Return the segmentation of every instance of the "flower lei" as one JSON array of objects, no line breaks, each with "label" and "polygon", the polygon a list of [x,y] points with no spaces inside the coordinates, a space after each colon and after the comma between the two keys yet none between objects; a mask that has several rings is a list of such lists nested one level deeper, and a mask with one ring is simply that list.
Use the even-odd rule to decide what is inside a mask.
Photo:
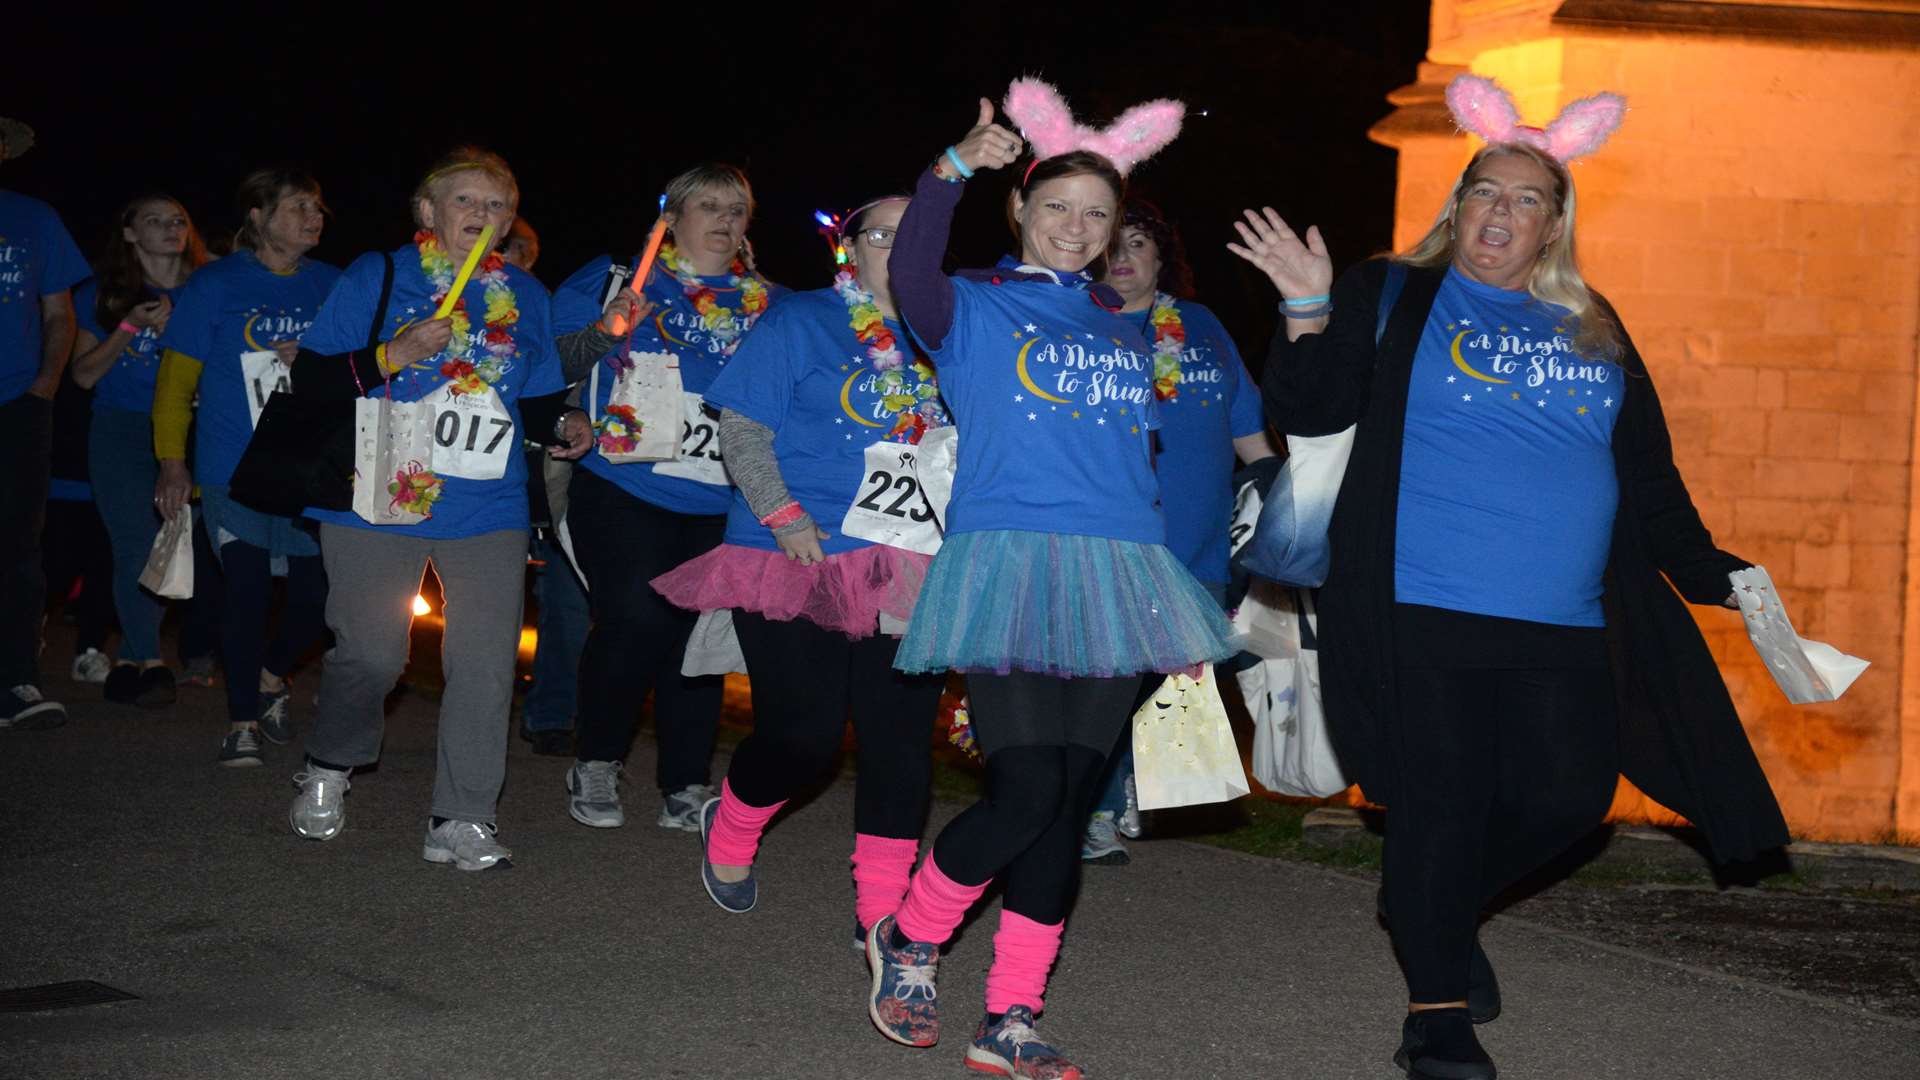
[{"label": "flower lei", "polygon": [[749,271],[738,257],[731,262],[729,284],[741,293],[740,313],[719,303],[716,291],[700,281],[696,272],[672,243],[666,243],[658,251],[658,260],[681,284],[689,301],[700,316],[706,333],[721,344],[721,354],[729,358],[738,347],[741,338],[765,310],[768,303],[765,281],[755,272]]},{"label": "flower lei", "polygon": [[424,468],[415,460],[398,469],[393,480],[386,487],[392,499],[389,506],[390,511],[396,509],[431,518],[433,506],[443,494],[444,481],[432,471]]},{"label": "flower lei", "polygon": [[935,372],[927,361],[916,359],[910,369],[920,381],[910,388],[902,371],[906,361],[892,330],[888,328],[871,292],[863,289],[850,271],[843,270],[835,276],[833,288],[847,306],[856,340],[865,345],[868,361],[878,377],[884,415],[898,417],[886,439],[916,446],[927,430],[947,425],[948,421],[939,400]]},{"label": "flower lei", "polygon": [[[453,395],[482,393],[510,370],[517,348],[510,329],[520,320],[516,297],[507,283],[504,259],[495,251],[484,256],[476,275],[484,285],[484,325],[480,334],[474,335],[464,296],[458,299],[451,314],[453,328],[451,340],[441,354],[440,374],[449,379]],[[422,269],[432,287],[431,303],[438,305],[451,289],[457,268],[430,230],[419,230],[414,238],[419,250]]]},{"label": "flower lei", "polygon": [[594,425],[598,447],[603,454],[630,453],[637,448],[639,437],[644,431],[644,422],[638,419],[633,406],[626,404],[610,404],[603,415]]},{"label": "flower lei", "polygon": [[1177,398],[1181,375],[1181,365],[1186,339],[1183,322],[1179,314],[1175,298],[1165,293],[1156,293],[1150,318],[1154,331],[1153,356],[1153,380],[1156,398],[1160,400],[1171,400]]}]

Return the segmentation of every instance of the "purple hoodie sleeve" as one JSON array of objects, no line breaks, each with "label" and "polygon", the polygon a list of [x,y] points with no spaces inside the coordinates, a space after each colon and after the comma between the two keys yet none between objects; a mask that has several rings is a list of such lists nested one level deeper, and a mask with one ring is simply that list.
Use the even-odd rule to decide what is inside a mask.
[{"label": "purple hoodie sleeve", "polygon": [[890,282],[897,307],[915,336],[929,352],[939,349],[952,326],[955,309],[954,286],[941,269],[955,211],[964,191],[964,184],[943,181],[929,168],[918,179],[912,200],[900,222],[888,265]]}]

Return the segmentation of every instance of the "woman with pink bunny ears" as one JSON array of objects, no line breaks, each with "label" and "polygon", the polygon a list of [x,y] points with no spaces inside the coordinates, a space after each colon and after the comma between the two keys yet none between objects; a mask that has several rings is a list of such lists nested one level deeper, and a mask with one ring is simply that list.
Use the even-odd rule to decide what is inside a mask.
[{"label": "woman with pink bunny ears", "polygon": [[1382,910],[1406,976],[1410,1003],[1395,1061],[1414,1078],[1493,1078],[1497,1071],[1473,1031],[1501,1011],[1492,969],[1476,939],[1477,916],[1488,901],[1559,854],[1603,820],[1621,774],[1702,829],[1717,861],[1740,862],[1788,841],[1783,820],[1700,633],[1674,590],[1697,605],[1727,602],[1730,573],[1748,564],[1714,545],[1679,476],[1654,385],[1614,311],[1581,277],[1575,257],[1575,192],[1567,162],[1596,149],[1621,122],[1625,102],[1608,94],[1573,103],[1546,129],[1523,127],[1508,96],[1488,80],[1463,75],[1446,95],[1458,124],[1483,139],[1429,233],[1409,251],[1353,267],[1335,285],[1327,247],[1316,228],[1299,235],[1271,209],[1247,212],[1232,250],[1267,273],[1282,295],[1285,328],[1272,345],[1262,387],[1270,421],[1289,435],[1330,435],[1354,425],[1354,443],[1327,532],[1332,564],[1317,602],[1325,707],[1345,772],[1388,809]]},{"label": "woman with pink bunny ears", "polygon": [[[939,949],[995,878],[1006,886],[982,1020],[966,1053],[968,1067],[997,1075],[1072,1080],[1083,1072],[1033,1032],[1074,889],[1079,841],[1097,779],[1144,677],[1232,655],[1227,622],[1207,592],[1169,552],[1150,446],[1157,422],[1151,347],[1115,292],[1088,274],[1118,226],[1126,170],[1172,141],[1183,109],[1171,101],[1138,106],[1102,131],[1078,125],[1055,90],[1036,80],[1021,80],[1009,92],[1006,111],[1021,133],[995,122],[993,103],[982,99],[977,124],[922,175],[899,229],[889,267],[897,307],[935,365],[960,437],[943,545],[933,561],[893,665],[906,672],[967,672],[974,732],[985,763],[986,793],[936,837],[897,910],[869,929],[870,1017],[886,1037],[910,1046],[931,1046],[940,1035],[935,973]],[[1019,252],[992,268],[947,276],[939,270],[952,219],[969,177],[1013,164],[1030,143],[1035,156],[1007,200]]]}]

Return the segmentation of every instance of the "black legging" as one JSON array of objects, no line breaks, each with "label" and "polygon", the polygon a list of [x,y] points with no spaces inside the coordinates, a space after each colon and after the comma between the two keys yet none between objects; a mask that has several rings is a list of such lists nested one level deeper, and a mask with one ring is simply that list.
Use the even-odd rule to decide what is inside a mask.
[{"label": "black legging", "polygon": [[641,704],[650,689],[654,695],[654,716],[659,745],[657,782],[664,793],[708,783],[723,689],[722,676],[684,677],[679,672],[697,615],[670,604],[651,587],[650,580],[718,546],[724,532],[724,515],[685,515],[647,503],[585,469],[575,469],[569,491],[568,529],[588,587],[592,626],[582,654],[575,753],[582,761],[617,761],[627,756]]},{"label": "black legging", "polygon": [[1101,771],[1122,727],[1126,724],[1141,676],[1071,679],[1017,672],[1006,675],[968,675],[971,721],[985,761],[986,795],[954,819],[937,837],[932,853],[941,871],[959,884],[977,885],[999,876],[1004,884],[1004,908],[1045,925],[1063,921],[1072,902],[1080,866],[1078,848]]},{"label": "black legging", "polygon": [[[49,606],[57,606],[72,596],[71,610],[78,625],[74,650],[76,657],[90,648],[104,650],[116,620],[112,590],[112,556],[106,533],[93,501],[48,500],[43,551]],[[73,596],[76,582],[80,588],[77,596]]]},{"label": "black legging", "polygon": [[259,676],[262,669],[284,679],[307,650],[324,635],[327,581],[321,556],[289,556],[286,599],[277,630],[270,639],[267,634],[272,597],[271,557],[266,550],[236,539],[226,542],[219,551],[224,584],[222,617],[219,626],[225,665],[230,723],[253,724],[260,718]]},{"label": "black legging", "polygon": [[777,621],[736,608],[732,619],[751,678],[754,730],[735,750],[727,775],[730,789],[749,806],[769,806],[789,798],[801,787],[826,774],[838,755],[850,710],[858,748],[855,805],[855,831],[888,838],[917,839],[923,829],[930,799],[932,733],[945,678],[939,675],[908,675],[892,669],[898,639],[880,635],[854,640],[805,620]]},{"label": "black legging", "polygon": [[1400,710],[1392,729],[1400,788],[1387,814],[1384,877],[1389,922],[1413,1003],[1464,1001],[1478,914],[1487,901],[1570,846],[1602,821],[1615,791],[1618,767],[1612,674],[1604,667],[1515,669],[1401,667],[1396,671]]}]

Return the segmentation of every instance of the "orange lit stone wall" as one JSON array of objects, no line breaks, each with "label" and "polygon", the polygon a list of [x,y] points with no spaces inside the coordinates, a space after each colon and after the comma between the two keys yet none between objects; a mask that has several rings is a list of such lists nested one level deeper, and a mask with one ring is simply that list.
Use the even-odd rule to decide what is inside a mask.
[{"label": "orange lit stone wall", "polygon": [[[1495,77],[1514,93],[1528,122],[1545,123],[1565,102],[1607,88],[1624,93],[1632,110],[1609,146],[1573,167],[1579,194],[1577,239],[1588,280],[1616,303],[1660,390],[1681,470],[1720,545],[1769,568],[1800,631],[1874,663],[1839,703],[1790,706],[1759,664],[1734,612],[1694,609],[1796,836],[1827,840],[1920,842],[1920,666],[1905,645],[1920,631],[1915,514],[1916,309],[1920,309],[1920,50],[1896,42],[1804,41],[1735,33],[1566,25],[1566,5],[1525,0],[1435,0],[1431,50],[1419,83],[1393,96],[1402,109],[1373,133],[1401,153],[1395,244],[1404,247],[1428,228],[1473,145],[1450,131],[1436,93],[1460,69]],[[1640,821],[1672,818],[1630,789],[1623,789],[1615,814]]]}]

